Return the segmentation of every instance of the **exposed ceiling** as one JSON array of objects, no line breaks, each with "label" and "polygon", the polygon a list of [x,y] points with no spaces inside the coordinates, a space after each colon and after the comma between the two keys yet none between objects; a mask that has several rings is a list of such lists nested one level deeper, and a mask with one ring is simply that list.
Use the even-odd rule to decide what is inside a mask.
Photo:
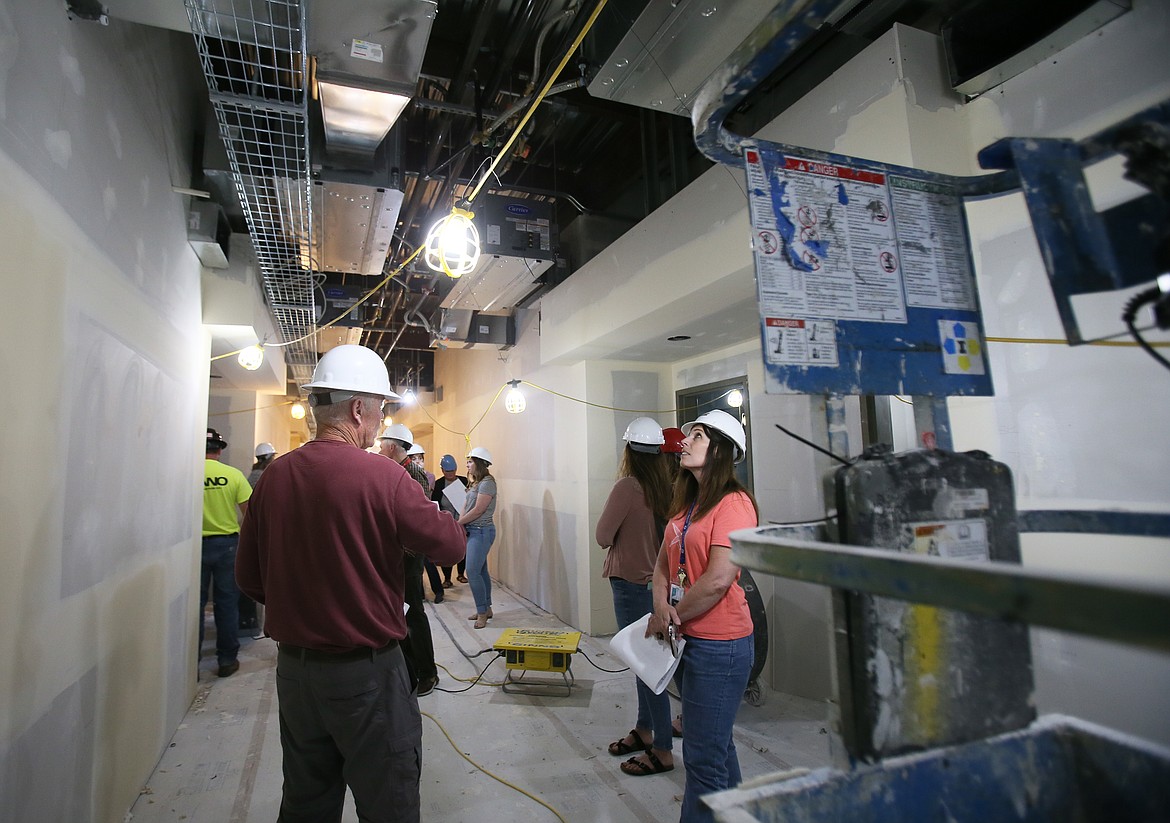
[{"label": "exposed ceiling", "polygon": [[[560,238],[559,261],[522,285],[509,301],[519,306],[558,283],[712,165],[696,150],[687,111],[695,91],[775,4],[769,0],[608,0],[548,94],[487,180],[483,171],[513,134],[519,120],[597,9],[600,0],[355,0],[340,5],[318,0],[261,3],[254,0],[186,0],[187,16],[179,0],[108,0],[111,17],[191,31],[211,90],[205,133],[197,136],[199,177],[193,182],[222,206],[233,232],[249,232],[265,270],[268,301],[283,335],[305,333],[305,345],[286,350],[290,383],[304,382],[320,350],[357,339],[384,355],[396,385],[433,386],[433,347],[473,345],[464,339],[444,340],[444,301],[455,282],[414,262],[374,294],[363,309],[326,333],[311,333],[359,295],[373,289],[423,242],[428,227],[482,181],[484,192],[545,204]],[[800,51],[776,69],[731,115],[728,127],[751,134],[898,22],[938,32],[940,23],[972,0],[809,0],[832,13]],[[674,359],[721,346],[739,318],[721,316],[675,331],[690,341],[631,340],[616,356],[634,359]],[[375,118],[371,138],[361,136],[369,121],[335,119],[344,106],[329,97],[334,80],[349,88],[411,97],[383,140]],[[219,133],[234,136],[227,151]]]}]

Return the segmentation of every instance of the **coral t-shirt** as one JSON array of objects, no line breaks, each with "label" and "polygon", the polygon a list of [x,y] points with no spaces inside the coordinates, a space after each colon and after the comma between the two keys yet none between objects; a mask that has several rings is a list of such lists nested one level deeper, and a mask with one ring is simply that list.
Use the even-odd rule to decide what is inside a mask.
[{"label": "coral t-shirt", "polygon": [[[699,519],[692,518],[685,535],[685,566],[688,588],[694,585],[708,567],[711,546],[730,546],[730,532],[740,529],[757,527],[758,519],[750,498],[741,491],[723,498],[714,508]],[[735,581],[721,600],[705,613],[682,624],[682,633],[687,636],[717,640],[729,640],[743,638],[753,633],[753,624],[743,589],[738,584],[738,572]],[[685,510],[667,524],[663,547],[668,553],[670,583],[676,583],[683,542],[682,538],[686,517]]]}]

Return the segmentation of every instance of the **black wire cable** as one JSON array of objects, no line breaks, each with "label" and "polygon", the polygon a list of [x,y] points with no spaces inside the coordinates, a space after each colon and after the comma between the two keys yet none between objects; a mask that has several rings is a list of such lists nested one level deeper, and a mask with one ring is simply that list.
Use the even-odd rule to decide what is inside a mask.
[{"label": "black wire cable", "polygon": [[613,670],[603,668],[589,658],[586,652],[578,648],[578,653],[585,657],[588,662],[600,671],[608,673],[620,673],[629,671],[629,666],[621,669]]},{"label": "black wire cable", "polygon": [[[493,659],[478,674],[476,678],[465,687],[461,689],[448,689],[440,687],[436,685],[434,690],[444,692],[450,694],[458,694],[469,690],[479,684],[482,679],[495,660],[504,657],[505,653],[502,651],[498,651]],[[493,649],[487,649],[471,657],[476,657],[486,652],[497,651]]]},{"label": "black wire cable", "polygon": [[1141,307],[1158,299],[1162,295],[1159,287],[1155,286],[1138,293],[1131,298],[1125,306],[1121,318],[1126,325],[1130,333],[1138,344],[1152,357],[1166,368],[1170,370],[1170,362],[1161,356],[1144,338],[1135,326],[1136,314]]},{"label": "black wire cable", "polygon": [[777,423],[775,426],[784,433],[804,444],[834,459],[847,466],[852,465],[854,461],[847,460],[826,449],[798,435]]}]

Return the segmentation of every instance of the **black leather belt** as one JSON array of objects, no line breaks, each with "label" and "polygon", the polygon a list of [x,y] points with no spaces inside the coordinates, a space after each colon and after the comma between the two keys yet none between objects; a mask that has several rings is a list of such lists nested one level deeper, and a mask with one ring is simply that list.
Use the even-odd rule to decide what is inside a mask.
[{"label": "black leather belt", "polygon": [[394,639],[384,646],[377,649],[366,647],[359,647],[351,650],[339,652],[330,652],[302,647],[286,643],[279,643],[279,651],[297,658],[304,662],[308,661],[319,662],[347,662],[364,659],[372,659],[399,646],[399,641]]}]

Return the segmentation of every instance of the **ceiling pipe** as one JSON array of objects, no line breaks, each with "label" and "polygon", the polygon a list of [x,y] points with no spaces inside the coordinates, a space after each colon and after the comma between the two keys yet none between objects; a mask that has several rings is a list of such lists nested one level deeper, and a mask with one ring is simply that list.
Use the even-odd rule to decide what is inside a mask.
[{"label": "ceiling pipe", "polygon": [[499,59],[496,63],[494,71],[485,87],[493,97],[496,89],[503,85],[503,80],[512,69],[520,49],[538,23],[546,14],[550,0],[527,0],[516,24],[510,28],[511,34]]},{"label": "ceiling pipe", "polygon": [[[406,311],[403,316],[403,324],[398,330],[394,338],[391,342],[388,350],[383,359],[386,360],[394,350],[409,325],[409,318],[413,315],[417,316],[418,310],[427,296],[432,293],[439,277],[441,273],[436,273],[432,278],[430,283],[423,290],[416,305]],[[427,330],[433,334],[432,328],[428,325]]]},{"label": "ceiling pipe", "polygon": [[[471,142],[479,143],[515,116],[525,107],[530,104],[534,92],[530,92],[518,100],[483,130],[482,134],[474,136]],[[545,96],[547,98],[554,95],[584,87],[590,82],[584,76],[573,80],[567,81],[554,85]]]},{"label": "ceiling pipe", "polygon": [[[392,319],[402,304],[408,289],[404,287],[395,292],[392,300],[392,304],[386,314],[388,318]],[[371,347],[376,350],[380,347],[385,332],[382,330],[377,330],[378,336]],[[378,311],[371,322],[376,323],[383,317],[381,304]],[[386,291],[383,291],[383,296],[382,301],[384,305]],[[371,333],[375,331],[374,329],[369,329]]]},{"label": "ceiling pipe", "polygon": [[533,67],[528,88],[529,96],[534,91],[537,80],[541,73],[541,54],[545,37],[563,18],[571,18],[577,13],[577,7],[575,3],[565,9],[542,27],[535,46]]}]

